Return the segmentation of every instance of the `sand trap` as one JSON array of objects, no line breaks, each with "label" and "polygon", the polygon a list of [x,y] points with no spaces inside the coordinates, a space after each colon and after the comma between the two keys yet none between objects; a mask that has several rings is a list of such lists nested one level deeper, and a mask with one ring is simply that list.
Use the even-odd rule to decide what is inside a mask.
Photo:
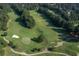
[{"label": "sand trap", "polygon": [[18,35],[14,35],[11,37],[16,39],[17,37],[17,39],[20,38]]}]

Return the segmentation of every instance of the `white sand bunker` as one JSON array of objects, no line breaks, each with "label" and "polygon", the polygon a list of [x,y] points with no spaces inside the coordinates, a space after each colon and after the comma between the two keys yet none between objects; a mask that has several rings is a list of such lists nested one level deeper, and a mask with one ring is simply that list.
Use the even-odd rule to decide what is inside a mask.
[{"label": "white sand bunker", "polygon": [[30,38],[26,37],[22,39],[23,44],[30,44],[31,42]]},{"label": "white sand bunker", "polygon": [[17,35],[13,35],[12,38],[16,39],[21,38]]}]

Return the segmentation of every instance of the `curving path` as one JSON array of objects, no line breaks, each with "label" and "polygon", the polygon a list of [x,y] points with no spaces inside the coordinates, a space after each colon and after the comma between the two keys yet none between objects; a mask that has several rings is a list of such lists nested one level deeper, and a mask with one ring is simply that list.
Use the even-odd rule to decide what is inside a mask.
[{"label": "curving path", "polygon": [[[16,51],[10,47],[10,49],[13,53],[26,56],[32,56],[41,54],[46,53],[53,53],[49,51],[45,51],[32,54],[28,54],[24,52],[20,52]],[[57,52],[52,52],[56,54],[61,54],[66,56],[70,56],[68,54]]]},{"label": "curving path", "polygon": [[[39,53],[30,54],[23,52],[15,51],[13,48],[9,47],[12,52],[16,54],[27,56],[40,55],[38,54],[48,53],[52,53],[52,52],[45,50],[47,51],[37,52]],[[57,52],[53,52],[53,53],[62,54],[66,56],[70,56],[68,54],[64,53]],[[4,36],[3,38],[6,43],[9,43],[9,39],[8,41]]]}]

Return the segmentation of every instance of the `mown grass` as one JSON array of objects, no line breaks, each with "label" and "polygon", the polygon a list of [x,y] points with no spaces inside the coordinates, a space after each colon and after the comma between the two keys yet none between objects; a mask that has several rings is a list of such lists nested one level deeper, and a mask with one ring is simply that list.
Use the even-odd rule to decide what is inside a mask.
[{"label": "mown grass", "polygon": [[[44,34],[47,40],[47,42],[49,42],[50,43],[58,40],[58,33],[53,30],[48,26],[47,27],[48,23],[49,22],[44,21],[46,20],[39,15],[41,14],[39,14],[35,11],[30,11],[30,14],[34,19],[36,23],[36,26],[32,29],[30,29],[26,28],[19,24],[19,22],[15,21],[20,17],[18,16],[13,12],[12,12],[8,14],[9,16],[10,23],[9,21],[9,23],[7,33],[8,31],[8,36],[6,38],[11,41],[13,42],[16,47],[17,52],[18,51],[22,51],[30,53],[32,53],[30,50],[34,48],[42,48],[46,47],[46,42],[38,43],[31,41],[30,38],[37,37],[39,34],[38,30],[39,28],[42,32],[43,31]],[[21,38],[17,39],[13,39],[12,36],[13,34],[14,36],[14,34],[19,36]],[[25,41],[25,43],[30,42],[28,44],[24,44],[24,40],[22,43],[22,39],[23,41],[25,37],[26,38]],[[29,41],[26,39],[29,38]]]}]

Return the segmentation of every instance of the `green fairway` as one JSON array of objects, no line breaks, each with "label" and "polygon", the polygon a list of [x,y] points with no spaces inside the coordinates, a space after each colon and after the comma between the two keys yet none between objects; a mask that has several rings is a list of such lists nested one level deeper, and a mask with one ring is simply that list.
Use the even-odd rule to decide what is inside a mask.
[{"label": "green fairway", "polygon": [[[34,11],[30,11],[30,14],[34,19],[36,23],[36,25],[33,29],[29,29],[21,26],[22,25],[18,24],[20,23],[15,20],[18,19],[19,15],[18,17],[15,13],[12,12],[7,15],[9,15],[9,19],[8,28],[9,26],[8,32],[8,36],[6,38],[14,43],[14,44],[17,48],[15,49],[18,51],[22,51],[30,53],[32,52],[30,50],[33,48],[42,48],[46,47],[46,43],[48,46],[48,43],[55,42],[58,40],[58,33],[53,30],[49,27],[47,26],[48,24],[48,22],[44,21],[46,20],[39,15],[41,14],[38,14],[38,13]],[[38,29],[39,29],[44,32],[44,34],[47,40],[44,42],[40,43],[36,43],[30,40],[31,38],[36,37],[39,35]],[[13,35],[17,35],[21,38],[15,39],[12,38]]]}]

